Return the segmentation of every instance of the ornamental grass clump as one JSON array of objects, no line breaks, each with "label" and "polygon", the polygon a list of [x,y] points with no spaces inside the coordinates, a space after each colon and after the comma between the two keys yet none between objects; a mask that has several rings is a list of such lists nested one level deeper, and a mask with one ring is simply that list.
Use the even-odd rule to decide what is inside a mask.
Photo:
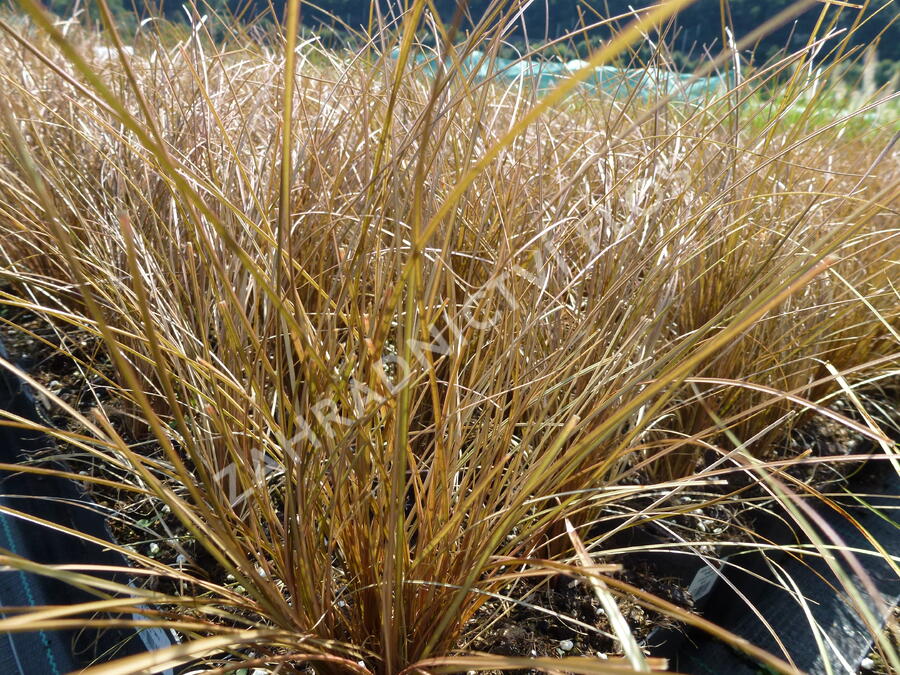
[{"label": "ornamental grass clump", "polygon": [[[468,33],[442,23],[418,0],[392,25],[376,21],[358,51],[331,51],[298,37],[296,0],[283,28],[251,31],[229,22],[197,21],[181,42],[163,24],[143,23],[126,50],[102,1],[103,32],[56,20],[31,0],[19,0],[25,24],[0,21],[0,247],[0,304],[40,316],[63,336],[76,333],[99,347],[91,361],[65,338],[55,348],[85,373],[88,405],[76,406],[35,383],[70,423],[47,430],[69,461],[93,467],[72,477],[99,490],[113,473],[117,491],[159,513],[159,554],[119,545],[147,585],[115,588],[76,568],[53,572],[94,590],[105,603],[0,619],[2,630],[48,629],[73,617],[87,625],[123,609],[178,632],[182,645],[91,672],[152,672],[168,663],[299,671],[396,673],[519,668],[595,673],[657,670],[614,609],[621,595],[727,638],[777,671],[795,672],[790,665],[663,601],[617,580],[592,527],[607,507],[643,494],[674,496],[699,480],[710,457],[762,475],[794,421],[825,411],[849,428],[891,447],[880,430],[824,410],[827,397],[859,382],[894,376],[900,353],[898,299],[896,100],[886,89],[826,122],[811,114],[833,83],[813,66],[813,55],[833,49],[837,61],[854,57],[849,35],[828,33],[836,9],[825,4],[808,48],[742,72],[732,87],[693,101],[595,95],[578,86],[587,67],[548,93],[469,71],[458,66],[475,48],[496,55],[522,3],[500,2]],[[563,574],[588,577],[608,612],[618,657],[517,658],[471,654],[489,600],[513,601],[518,582]],[[675,1],[637,16],[588,59],[592,67],[611,62],[687,3]],[[420,30],[430,30],[445,66],[427,72],[417,59]],[[705,70],[733,68],[739,50],[712,59]],[[7,554],[5,566],[41,570]],[[850,130],[857,116],[872,112],[873,122]],[[772,22],[787,22],[800,10],[792,7]]]}]

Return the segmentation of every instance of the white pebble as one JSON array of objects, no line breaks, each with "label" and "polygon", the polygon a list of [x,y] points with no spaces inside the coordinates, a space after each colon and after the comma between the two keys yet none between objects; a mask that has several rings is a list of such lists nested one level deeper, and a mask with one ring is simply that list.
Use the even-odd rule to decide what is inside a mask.
[{"label": "white pebble", "polygon": [[560,641],[560,648],[564,651],[569,651],[573,649],[574,645],[573,641],[567,639]]},{"label": "white pebble", "polygon": [[869,670],[873,670],[875,666],[875,662],[871,658],[867,657],[862,660],[861,665],[862,669]]}]

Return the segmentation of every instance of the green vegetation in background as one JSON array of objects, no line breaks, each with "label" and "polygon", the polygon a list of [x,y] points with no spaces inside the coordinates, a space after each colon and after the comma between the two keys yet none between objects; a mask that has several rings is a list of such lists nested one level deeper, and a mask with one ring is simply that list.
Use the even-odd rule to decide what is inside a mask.
[{"label": "green vegetation in background", "polygon": [[[570,0],[546,0],[532,5],[524,14],[518,36],[540,41],[558,37],[583,24],[592,24],[603,18],[625,14],[632,8],[641,9],[656,3],[650,0],[585,0],[581,2]],[[721,40],[720,0],[698,0],[679,14],[676,49],[688,53]],[[898,6],[895,0],[875,0],[870,7],[886,7],[857,30],[854,40],[856,44],[869,44],[886,30],[879,46],[882,58],[900,60],[900,27],[897,22]],[[305,22],[335,24],[329,14],[355,29],[368,25],[371,7],[365,0],[319,0],[315,3],[321,10],[308,6],[303,7]],[[792,0],[772,0],[762,3],[752,0],[729,0],[730,21],[737,35],[746,34],[766,20],[792,4]],[[806,42],[815,24],[819,7],[814,5],[793,25],[785,26],[767,36],[761,43],[764,51],[773,52],[784,47],[800,47]],[[183,3],[179,0],[164,0],[160,2],[137,0],[108,0],[113,13],[121,15],[132,10],[152,13],[159,7],[168,18],[184,17]],[[259,0],[209,0],[202,4],[214,9],[225,9],[236,14],[257,15],[268,10],[270,2]],[[468,13],[477,20],[490,5],[489,0],[470,0]],[[445,18],[451,18],[457,6],[456,0],[435,0],[435,5]],[[60,13],[70,12],[74,0],[48,0],[48,7]],[[837,24],[842,28],[849,28],[857,12],[847,9]],[[284,0],[274,0],[272,5],[279,14],[284,10]],[[382,1],[382,12],[391,17],[391,3]]]},{"label": "green vegetation in background", "polygon": [[[518,50],[557,39],[579,28],[656,4],[655,0],[548,0],[534,3],[524,12],[518,29],[508,35],[509,49],[502,56],[514,59]],[[714,53],[722,48],[722,20],[720,0],[698,0],[680,12],[668,36],[676,66],[689,70],[707,58],[707,49]],[[892,77],[900,60],[900,25],[897,0],[875,0],[868,3],[865,23],[854,30],[850,45],[875,45],[881,62],[876,77],[877,84],[882,85]],[[751,50],[757,63],[768,60],[783,50],[790,52],[805,46],[815,26],[821,7],[815,4],[796,20],[768,34]],[[304,21],[309,25],[332,28],[342,22],[353,29],[368,25],[371,3],[354,0],[324,0],[316,3],[322,11],[306,7]],[[729,0],[728,4],[728,20],[738,38],[747,34],[767,20],[793,4],[795,0]],[[627,16],[617,26],[597,28],[553,46],[547,53],[564,60],[586,57],[589,51],[628,21]],[[849,30],[857,19],[859,11],[846,7],[839,14],[835,28]],[[482,17],[491,0],[471,0],[468,4],[470,25]],[[445,21],[451,18],[457,6],[456,0],[434,0]],[[637,55],[641,62],[651,57],[653,45],[644,44],[637,47]],[[389,8],[397,3],[381,2],[385,16],[391,16]],[[280,10],[281,4],[276,1],[273,6]]]},{"label": "green vegetation in background", "polygon": [[[532,5],[522,16],[518,29],[508,35],[508,44],[501,56],[514,59],[527,43],[532,47],[561,37],[583,26],[653,5],[652,0],[582,0],[546,0]],[[717,51],[722,45],[722,24],[719,0],[699,0],[680,12],[668,36],[675,66],[688,71],[705,59],[706,50]],[[889,81],[900,68],[900,25],[897,0],[875,0],[869,3],[866,22],[855,29],[851,45],[875,45],[880,59],[874,80],[880,86]],[[373,7],[364,0],[321,0],[301,8],[303,23],[314,29],[326,46],[334,47],[347,44],[351,32],[368,26]],[[751,50],[756,63],[765,62],[782,50],[792,51],[806,45],[821,8],[816,4],[793,22],[770,33]],[[751,0],[731,0],[728,4],[729,21],[736,36],[740,37],[792,4],[792,0],[772,0],[762,3]],[[180,0],[109,0],[110,9],[123,25],[134,26],[136,16],[164,14],[169,19],[180,21],[186,19],[185,3]],[[280,17],[285,9],[283,0],[208,0],[197,4],[216,12],[249,18],[271,16],[272,8]],[[544,53],[564,61],[586,57],[589,50],[611,35],[610,27],[602,27],[557,43]],[[47,0],[47,7],[61,16],[69,16],[76,7],[86,7],[82,0]],[[476,23],[490,5],[490,0],[471,0],[468,4],[468,25]],[[856,9],[844,8],[837,19],[837,29],[850,29],[859,14]],[[452,17],[457,7],[457,0],[434,0],[445,21]],[[380,9],[386,19],[396,15],[398,3],[394,0],[381,0]],[[642,61],[650,57],[654,46],[645,44],[636,48],[636,56]],[[96,3],[88,2],[87,15],[97,21]]]},{"label": "green vegetation in background", "polygon": [[[519,36],[539,41],[560,37],[579,25],[589,25],[600,20],[657,4],[654,0],[585,0],[581,2],[570,0],[547,0],[534,3],[524,14]],[[675,46],[678,51],[702,56],[702,45],[721,44],[721,17],[719,0],[699,0],[680,12]],[[855,33],[854,44],[869,44],[886,30],[879,47],[883,59],[900,60],[900,29],[897,22],[898,4],[891,0],[876,0],[869,3],[871,8],[886,7],[875,16],[870,8],[871,19]],[[765,3],[754,0],[729,0],[730,23],[738,36],[746,34],[792,4],[794,0],[769,0]],[[801,47],[806,43],[814,27],[820,8],[817,4],[803,14],[794,25],[787,25],[767,35],[760,45],[765,56],[785,47],[789,49]],[[323,0],[317,4],[352,27],[367,25],[369,18],[369,3],[352,0]],[[489,0],[470,0],[469,10],[472,17],[480,17],[490,4]],[[455,0],[435,0],[435,4],[447,19],[452,16],[457,4]],[[846,9],[837,23],[840,28],[850,28],[858,12]],[[323,14],[307,8],[307,21],[324,20]]]}]

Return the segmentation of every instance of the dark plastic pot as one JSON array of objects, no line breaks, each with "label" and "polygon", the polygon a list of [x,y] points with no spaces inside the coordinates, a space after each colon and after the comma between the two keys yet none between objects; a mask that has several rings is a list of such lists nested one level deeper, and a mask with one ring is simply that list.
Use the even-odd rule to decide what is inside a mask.
[{"label": "dark plastic pot", "polygon": [[[102,661],[172,645],[170,634],[156,627],[138,631],[114,630],[67,630],[9,634],[0,640],[0,673],[28,675],[62,675]],[[107,541],[113,541],[104,518],[79,484],[62,478],[24,473],[0,472],[0,505]],[[29,560],[45,564],[87,564],[125,567],[128,563],[123,556],[104,547],[3,512],[0,516],[0,548]],[[0,572],[0,608],[74,604],[98,599],[85,591],[48,577],[19,571]],[[46,435],[0,426],[0,462],[17,464],[54,445]],[[0,366],[0,409],[33,421],[38,421],[35,401],[27,385]],[[129,583],[132,579],[120,574],[106,576],[119,583]],[[0,356],[9,361],[9,356],[0,342]]]}]

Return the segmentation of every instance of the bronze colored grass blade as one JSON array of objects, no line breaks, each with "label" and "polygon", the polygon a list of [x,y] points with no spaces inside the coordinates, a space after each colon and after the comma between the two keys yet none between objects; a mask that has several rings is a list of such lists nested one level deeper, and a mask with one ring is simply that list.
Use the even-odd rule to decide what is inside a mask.
[{"label": "bronze colored grass blade", "polygon": [[[8,555],[4,565],[91,588],[106,614],[85,618],[86,606],[16,614],[0,621],[0,629],[71,627],[79,616],[99,626],[128,606],[151,622],[169,621],[185,642],[167,651],[96,667],[94,673],[150,672],[193,661],[216,672],[255,667],[280,672],[449,672],[532,668],[544,672],[644,672],[664,666],[641,652],[638,630],[617,609],[624,599],[711,633],[780,673],[796,669],[705,620],[615,576],[641,546],[613,548],[616,535],[657,522],[673,538],[657,548],[727,552],[739,543],[673,527],[709,508],[787,510],[803,531],[817,529],[798,496],[836,505],[834,491],[794,477],[802,466],[848,471],[863,453],[831,458],[786,449],[791,430],[819,421],[875,442],[894,462],[896,451],[864,392],[896,382],[900,307],[896,283],[900,248],[896,93],[853,90],[841,76],[856,57],[853,32],[884,5],[802,0],[701,62],[684,87],[721,73],[721,87],[690,101],[669,90],[610,93],[589,88],[598,66],[629,63],[669,72],[675,61],[666,40],[682,0],[595,21],[614,35],[547,90],[496,70],[526,2],[497,0],[482,17],[469,17],[464,3],[446,26],[426,0],[389,14],[373,3],[368,32],[345,31],[352,47],[327,49],[299,23],[302,1],[290,0],[285,22],[243,24],[198,6],[185,27],[154,19],[129,36],[100,0],[104,33],[50,16],[36,0],[19,0],[20,15],[0,16],[0,328],[40,364],[29,374],[2,358],[0,367],[42,396],[54,423],[1,415],[8,431],[47,434],[57,449],[11,471],[76,479],[123,512],[114,523],[141,589],[108,585],[101,569],[44,566]],[[535,595],[559,574],[583,577],[606,609],[611,625],[573,616],[572,623],[626,658],[519,658],[470,652],[508,609],[561,618]],[[763,36],[813,7],[815,23],[803,48],[756,63],[744,57]],[[826,536],[813,541],[818,554],[834,562],[858,553]],[[565,40],[524,45],[525,58],[550,63]],[[716,515],[724,536],[752,536],[752,523]],[[739,475],[750,474],[766,489],[747,503]],[[856,29],[836,31],[837,12],[854,12]],[[858,605],[870,589],[842,581]],[[79,535],[43,520],[48,533]]]}]

